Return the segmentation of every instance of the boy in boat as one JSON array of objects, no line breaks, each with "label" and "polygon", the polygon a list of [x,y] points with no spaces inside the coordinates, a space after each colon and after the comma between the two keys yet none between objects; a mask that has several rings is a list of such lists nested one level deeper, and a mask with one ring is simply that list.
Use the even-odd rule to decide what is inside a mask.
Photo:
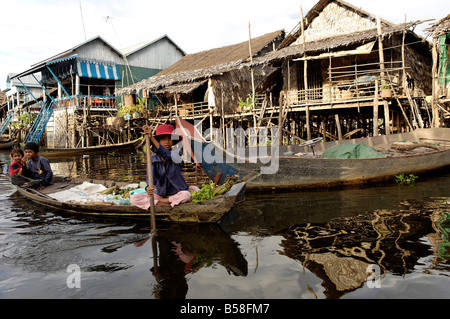
[{"label": "boy in boat", "polygon": [[24,153],[22,149],[13,149],[10,154],[13,161],[12,162],[10,166],[10,176],[12,176],[16,174],[18,175],[22,175],[22,168],[24,164]]},{"label": "boy in boat", "polygon": [[35,188],[40,189],[46,186],[50,185],[53,175],[49,160],[39,155],[39,144],[32,142],[28,142],[24,148],[26,163],[22,168],[22,175],[13,175],[10,182],[14,185],[23,186],[30,188]]},{"label": "boy in boat", "polygon": [[182,137],[173,134],[174,128],[172,125],[158,125],[154,136],[150,127],[147,125],[143,127],[144,134],[148,134],[151,142],[155,149],[155,154],[151,156],[152,163],[154,188],[146,187],[147,193],[134,195],[129,199],[132,205],[145,209],[150,208],[150,195],[154,194],[154,201],[155,205],[160,205],[169,204],[173,207],[180,204],[190,202],[192,198],[188,185],[182,175],[181,168],[181,150],[171,150],[174,144],[174,140],[180,140]]}]

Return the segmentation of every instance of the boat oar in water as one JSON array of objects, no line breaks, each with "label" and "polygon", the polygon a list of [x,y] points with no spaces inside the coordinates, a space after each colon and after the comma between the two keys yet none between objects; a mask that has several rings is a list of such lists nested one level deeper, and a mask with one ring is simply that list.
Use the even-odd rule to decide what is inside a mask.
[{"label": "boat oar in water", "polygon": [[[145,134],[146,148],[147,167],[148,181],[149,182],[148,186],[152,189],[154,188],[153,181],[153,173],[152,169],[151,152],[150,154],[151,147],[151,143],[150,138],[148,134]],[[151,233],[152,235],[156,235],[156,224],[155,211],[154,198],[154,194],[150,195],[150,205],[149,209],[151,214]]]}]

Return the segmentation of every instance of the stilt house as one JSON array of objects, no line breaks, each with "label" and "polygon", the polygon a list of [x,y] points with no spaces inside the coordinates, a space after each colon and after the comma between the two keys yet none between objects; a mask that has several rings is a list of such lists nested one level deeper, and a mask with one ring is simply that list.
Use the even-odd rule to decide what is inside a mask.
[{"label": "stilt house", "polygon": [[432,74],[433,78],[433,88],[432,101],[434,108],[440,115],[436,120],[435,125],[436,127],[450,123],[450,40],[450,14],[444,18],[435,23],[429,28],[427,30],[432,37],[433,50],[432,48],[433,62]]},{"label": "stilt house", "polygon": [[185,53],[167,36],[131,47],[122,51],[116,49],[101,37],[96,37],[34,65],[28,70],[10,78],[19,80],[32,77],[40,88],[43,98],[37,98],[25,84],[24,87],[34,100],[40,111],[29,132],[24,142],[33,141],[40,141],[42,136],[46,134],[46,145],[56,147],[71,147],[101,145],[117,142],[123,137],[122,129],[113,123],[109,123],[108,119],[115,116],[122,101],[115,96],[115,89],[129,83],[134,83],[155,74],[179,60]]},{"label": "stilt house", "polygon": [[[396,25],[373,15],[342,0],[321,0],[311,9],[292,32],[288,34],[278,50],[270,53],[254,61],[253,65],[264,65],[269,64],[278,69],[278,74],[267,78],[257,89],[257,93],[265,95],[264,107],[255,110],[259,126],[278,126],[289,133],[285,138],[288,143],[293,141],[292,136],[298,139],[310,139],[321,135],[325,140],[384,134],[430,126],[433,116],[431,108],[425,97],[431,95],[431,71],[432,61],[430,44],[412,31],[419,22],[403,23]],[[280,118],[274,120],[274,112]]]},{"label": "stilt house", "polygon": [[251,71],[250,68],[242,68],[243,64],[253,59],[275,50],[284,38],[284,31],[280,30],[241,43],[187,55],[155,76],[120,90],[118,94],[142,94],[157,103],[153,111],[153,118],[173,118],[177,114],[185,118],[202,118],[210,114],[210,110],[217,115],[234,113],[239,111],[239,101],[243,105],[252,98],[252,87],[256,87],[274,69],[269,65],[261,65]]}]

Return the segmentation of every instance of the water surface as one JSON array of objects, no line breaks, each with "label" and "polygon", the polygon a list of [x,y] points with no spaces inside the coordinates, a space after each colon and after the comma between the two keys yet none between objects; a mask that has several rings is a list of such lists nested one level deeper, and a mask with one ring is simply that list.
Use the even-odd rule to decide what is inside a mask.
[{"label": "water surface", "polygon": [[[217,225],[180,225],[158,224],[158,237],[149,238],[149,221],[133,219],[111,219],[77,216],[46,208],[22,198],[4,176],[0,178],[0,298],[130,298],[147,299],[186,298],[190,299],[229,298],[321,299],[334,298],[448,298],[450,291],[449,245],[450,223],[450,171],[444,170],[433,175],[421,176],[415,186],[400,187],[392,183],[356,189],[259,194],[251,194]],[[51,159],[51,164],[57,174],[135,182],[145,180],[145,155],[137,153],[117,156],[99,155],[61,160]],[[80,287],[69,288],[75,284],[71,264],[80,268]],[[192,170],[186,173],[191,184],[203,179]],[[9,152],[0,152],[0,164],[9,163]],[[367,268],[375,269],[374,280],[368,280]]]}]

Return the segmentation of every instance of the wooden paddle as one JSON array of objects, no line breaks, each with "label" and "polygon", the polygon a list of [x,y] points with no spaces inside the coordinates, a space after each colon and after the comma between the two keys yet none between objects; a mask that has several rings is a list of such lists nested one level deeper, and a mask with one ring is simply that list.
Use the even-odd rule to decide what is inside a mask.
[{"label": "wooden paddle", "polygon": [[[151,151],[151,143],[150,138],[148,134],[145,134],[146,146],[147,166],[148,182],[149,182],[148,186],[152,189],[154,188],[153,179],[152,163],[150,149]],[[156,226],[155,211],[154,198],[154,194],[150,195],[150,205],[149,209],[151,214],[151,233],[152,235],[156,235]]]}]

